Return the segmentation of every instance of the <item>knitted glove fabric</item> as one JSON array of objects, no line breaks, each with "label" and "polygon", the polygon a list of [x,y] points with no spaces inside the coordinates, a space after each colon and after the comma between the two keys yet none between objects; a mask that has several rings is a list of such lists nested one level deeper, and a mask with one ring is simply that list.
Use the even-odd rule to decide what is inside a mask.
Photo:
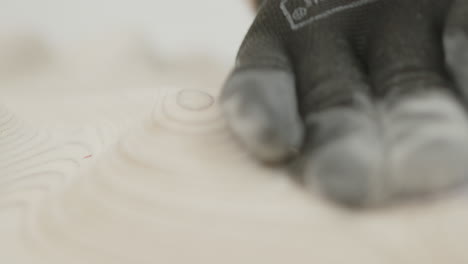
[{"label": "knitted glove fabric", "polygon": [[[301,182],[345,204],[356,205],[379,204],[402,197],[431,193],[457,185],[466,180],[468,168],[464,159],[454,158],[468,153],[465,135],[453,135],[452,130],[461,131],[467,127],[465,117],[458,102],[454,98],[455,90],[450,76],[455,77],[458,91],[468,86],[467,68],[468,62],[468,38],[468,5],[468,1],[434,0],[265,0],[260,3],[257,15],[239,51],[234,70],[227,80],[221,96],[221,101],[229,126],[240,141],[255,157],[266,162],[282,162],[293,159]],[[435,134],[423,135],[418,131],[427,129],[434,131],[447,126],[451,129]],[[444,173],[434,172],[433,165],[449,168]],[[446,71],[445,53],[451,74]]]}]

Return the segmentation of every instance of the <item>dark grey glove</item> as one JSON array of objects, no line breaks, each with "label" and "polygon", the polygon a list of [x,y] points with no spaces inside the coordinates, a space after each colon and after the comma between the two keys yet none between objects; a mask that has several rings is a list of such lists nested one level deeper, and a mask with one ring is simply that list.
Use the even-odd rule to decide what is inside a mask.
[{"label": "dark grey glove", "polygon": [[447,19],[450,16],[445,40],[448,62],[460,87],[468,89],[468,2],[445,0],[263,0],[256,18],[239,51],[235,69],[227,80],[221,97],[222,105],[230,126],[237,137],[253,155],[265,162],[282,162],[293,159],[302,183],[348,205],[372,205],[385,203],[403,197],[427,194],[458,185],[468,179],[468,127],[465,115],[454,95],[459,93],[453,87],[450,76],[446,71],[442,37]]}]

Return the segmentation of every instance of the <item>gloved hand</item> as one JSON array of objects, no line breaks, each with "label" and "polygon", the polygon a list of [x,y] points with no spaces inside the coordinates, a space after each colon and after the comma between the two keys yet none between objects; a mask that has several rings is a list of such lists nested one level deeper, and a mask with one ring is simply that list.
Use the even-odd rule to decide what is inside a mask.
[{"label": "gloved hand", "polygon": [[[241,143],[257,158],[266,162],[284,162],[292,159],[302,184],[349,206],[364,206],[381,205],[404,197],[430,194],[460,185],[468,179],[468,123],[459,99],[468,88],[468,0],[264,0],[258,10],[256,18],[239,51],[235,68],[226,83],[221,96],[221,102],[230,127]],[[448,73],[445,58],[454,78]]]}]

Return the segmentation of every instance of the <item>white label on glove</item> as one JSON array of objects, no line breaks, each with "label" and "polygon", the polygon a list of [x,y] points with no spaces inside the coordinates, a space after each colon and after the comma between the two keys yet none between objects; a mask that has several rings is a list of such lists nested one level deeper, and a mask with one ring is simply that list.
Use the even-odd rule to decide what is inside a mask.
[{"label": "white label on glove", "polygon": [[339,12],[358,7],[375,2],[380,0],[348,0],[346,4],[338,4],[335,2],[344,2],[341,0],[303,0],[303,4],[298,7],[297,1],[286,0],[282,0],[280,6],[283,12],[290,24],[292,30],[297,30],[309,24],[319,20],[326,18]]}]

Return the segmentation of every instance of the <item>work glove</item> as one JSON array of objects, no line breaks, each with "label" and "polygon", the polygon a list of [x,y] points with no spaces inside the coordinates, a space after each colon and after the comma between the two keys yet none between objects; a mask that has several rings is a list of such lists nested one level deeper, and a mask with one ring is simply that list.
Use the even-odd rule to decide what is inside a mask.
[{"label": "work glove", "polygon": [[234,69],[225,84],[220,99],[229,126],[239,141],[254,156],[265,163],[285,163],[295,170],[294,178],[304,186],[348,206],[378,206],[413,197],[422,197],[459,186],[468,179],[468,125],[463,104],[468,85],[468,0],[263,0],[260,5],[255,19],[239,51]]}]

